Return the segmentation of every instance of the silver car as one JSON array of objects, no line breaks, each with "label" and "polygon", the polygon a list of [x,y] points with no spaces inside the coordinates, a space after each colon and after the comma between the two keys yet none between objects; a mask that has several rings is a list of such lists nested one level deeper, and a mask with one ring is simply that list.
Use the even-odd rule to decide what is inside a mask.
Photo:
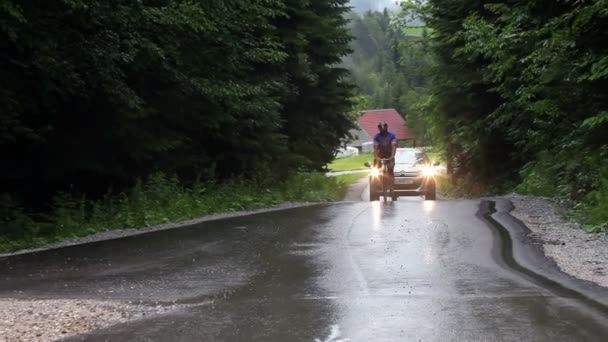
[{"label": "silver car", "polygon": [[[435,167],[439,165],[439,162],[432,163],[424,151],[416,148],[397,148],[395,159],[394,175],[393,194],[393,200],[400,196],[425,196],[425,200],[436,200],[436,194]],[[383,176],[381,170],[372,168],[372,171],[369,177],[370,187],[370,201],[378,201],[383,192],[382,185],[382,180]],[[368,162],[366,166],[371,166]]]}]

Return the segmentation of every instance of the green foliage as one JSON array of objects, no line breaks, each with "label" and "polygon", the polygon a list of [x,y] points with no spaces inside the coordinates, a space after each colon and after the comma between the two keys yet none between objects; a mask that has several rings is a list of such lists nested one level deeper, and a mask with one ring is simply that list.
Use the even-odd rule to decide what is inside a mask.
[{"label": "green foliage", "polygon": [[381,12],[368,12],[363,15],[351,14],[350,28],[355,39],[352,44],[353,52],[343,63],[351,71],[353,80],[357,85],[359,93],[368,109],[393,108],[404,114],[408,127],[415,133],[417,146],[434,143],[431,133],[434,127],[429,115],[431,94],[428,89],[430,82],[429,72],[433,62],[431,52],[428,46],[428,38],[431,31],[415,20],[417,26],[410,25],[404,14],[393,14],[388,11]]},{"label": "green foliage", "polygon": [[361,180],[366,180],[367,182],[368,173],[355,173],[351,174],[338,175],[334,177],[339,185],[339,189],[337,193],[338,199],[343,200],[349,190],[349,187],[355,183]]},{"label": "green foliage", "polygon": [[[344,70],[336,65],[349,50],[350,37],[344,16],[347,0],[235,0],[81,1],[28,1],[0,0],[0,78],[4,81],[0,87],[0,153],[3,159],[0,171],[0,193],[10,194],[5,215],[25,229],[33,229],[23,216],[31,217],[32,211],[66,219],[46,228],[42,235],[69,234],[83,218],[87,203],[95,203],[95,208],[119,207],[123,217],[119,221],[129,226],[169,220],[173,217],[157,217],[152,208],[172,206],[171,212],[182,218],[189,212],[204,212],[204,208],[180,209],[173,204],[182,202],[181,198],[163,198],[156,192],[185,194],[173,181],[163,184],[138,183],[137,178],[146,178],[157,170],[176,175],[193,190],[199,175],[203,184],[228,183],[235,179],[258,182],[260,170],[274,169],[273,181],[284,180],[293,171],[319,169],[329,162],[350,128],[353,92]],[[122,201],[103,204],[99,202],[109,187],[119,193],[134,188],[135,194],[125,193]]]},{"label": "green foliage", "polygon": [[321,173],[313,173],[309,174],[300,174],[283,183],[282,192],[283,200],[296,201],[324,202],[328,201],[339,200],[347,187],[347,184],[340,182],[335,177],[327,177]]},{"label": "green foliage", "polygon": [[407,36],[416,37],[422,37],[427,36],[430,32],[429,28],[422,26],[423,27],[409,26],[408,27],[404,27],[403,31]]},{"label": "green foliage", "polygon": [[2,216],[0,231],[0,250],[7,251],[36,246],[71,238],[75,238],[113,229],[140,228],[194,218],[215,213],[255,209],[269,207],[285,201],[300,201],[321,202],[341,199],[349,184],[332,177],[326,177],[322,174],[306,173],[294,174],[284,181],[268,186],[267,182],[236,181],[220,184],[197,182],[187,188],[174,176],[170,177],[161,172],[153,174],[144,181],[137,181],[135,186],[129,191],[113,195],[108,193],[100,200],[87,200],[81,195],[74,193],[61,193],[54,197],[51,214],[43,216],[28,215],[19,209],[13,200],[4,193],[1,198],[0,209]]},{"label": "green foliage", "polygon": [[588,231],[594,233],[601,232],[608,233],[608,167],[602,170],[602,177],[594,190],[586,194],[584,199],[576,210],[574,215],[583,223],[583,227]]},{"label": "green foliage", "polygon": [[352,109],[349,114],[349,119],[353,122],[354,122],[358,119],[362,112],[371,108],[369,102],[369,98],[363,95],[355,95],[352,99]]},{"label": "green foliage", "polygon": [[390,12],[367,12],[362,16],[352,13],[350,27],[355,39],[352,44],[353,52],[345,61],[345,65],[352,71],[353,81],[357,84],[360,94],[366,98],[369,108],[395,108],[403,112],[413,101],[402,101],[402,95],[413,89],[426,86],[428,80],[425,74],[428,63],[429,55],[418,37],[426,34],[426,28],[422,27],[413,28],[402,26]]},{"label": "green foliage", "polygon": [[518,193],[529,195],[552,197],[557,195],[556,172],[550,156],[543,156],[540,160],[531,162],[523,167],[520,173],[522,181],[515,189]]},{"label": "green foliage", "polygon": [[[338,182],[347,186],[351,185],[356,182],[363,179],[367,179],[369,174],[366,172],[362,173],[356,173],[339,175],[335,176],[335,177]],[[344,189],[346,190],[349,188],[345,187]]]},{"label": "green foliage", "polygon": [[286,80],[284,106],[281,117],[283,124],[281,132],[288,137],[289,154],[283,155],[280,162],[301,170],[321,170],[333,157],[340,146],[341,141],[348,133],[353,124],[349,116],[353,107],[353,86],[348,79],[348,70],[337,66],[344,56],[350,53],[349,45],[351,38],[347,26],[345,15],[349,10],[347,6],[348,0],[312,0],[310,1],[287,1],[286,16],[277,20],[278,34],[286,50],[290,52],[282,68]]},{"label": "green foliage", "polygon": [[470,192],[502,191],[517,183],[516,190],[523,193],[557,197],[576,204],[578,217],[589,226],[602,227],[606,223],[605,189],[608,140],[605,134],[607,126],[608,96],[604,89],[608,85],[606,37],[606,1],[514,1],[508,2],[431,0],[426,2],[414,0],[403,5],[409,16],[413,11],[423,18],[432,31],[429,44],[435,59],[432,85],[426,106],[432,139],[445,151],[449,171],[454,182]]},{"label": "green foliage", "polygon": [[334,172],[339,171],[346,171],[366,169],[364,163],[368,161],[370,162],[374,159],[372,154],[361,154],[356,156],[341,158],[336,159],[328,165],[329,170]]},{"label": "green foliage", "polygon": [[445,163],[445,159],[444,154],[442,150],[436,147],[430,147],[425,149],[425,151],[427,155],[432,162],[437,161],[441,163]]}]

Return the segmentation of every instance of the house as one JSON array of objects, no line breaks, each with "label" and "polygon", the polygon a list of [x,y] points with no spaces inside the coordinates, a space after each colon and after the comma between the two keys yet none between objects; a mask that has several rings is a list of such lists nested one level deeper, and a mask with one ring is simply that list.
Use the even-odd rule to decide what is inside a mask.
[{"label": "house", "polygon": [[398,142],[413,140],[414,136],[408,128],[404,119],[395,109],[381,109],[377,110],[369,110],[362,112],[361,116],[357,119],[357,128],[350,131],[350,134],[354,137],[347,144],[347,146],[355,147],[362,153],[369,153],[373,151],[373,138],[378,132],[377,126],[379,122],[386,121],[389,127],[389,131],[393,132],[397,137]]},{"label": "house", "polygon": [[357,122],[356,128],[349,130],[350,134],[353,138],[347,142],[346,146],[356,148],[362,153],[369,153],[373,147],[369,147],[373,139],[367,132],[360,127]]}]

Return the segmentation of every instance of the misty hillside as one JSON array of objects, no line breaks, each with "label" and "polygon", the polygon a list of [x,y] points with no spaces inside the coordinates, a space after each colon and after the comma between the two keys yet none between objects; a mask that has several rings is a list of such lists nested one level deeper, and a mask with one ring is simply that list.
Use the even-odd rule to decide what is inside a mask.
[{"label": "misty hillside", "polygon": [[[400,9],[399,0],[351,0],[349,5],[353,7],[353,11],[361,15],[368,11],[382,11],[387,8],[394,13],[398,13]],[[408,25],[413,26],[425,26],[425,23],[420,19],[409,20]]]},{"label": "misty hillside", "polygon": [[395,9],[399,7],[397,0],[351,0],[350,5],[354,7],[354,11],[359,13],[363,13],[370,10],[375,11],[383,10],[384,8]]}]

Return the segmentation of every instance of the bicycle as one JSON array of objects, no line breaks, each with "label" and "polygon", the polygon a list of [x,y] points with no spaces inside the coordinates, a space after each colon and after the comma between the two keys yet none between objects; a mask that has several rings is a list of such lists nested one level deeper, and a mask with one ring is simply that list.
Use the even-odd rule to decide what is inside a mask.
[{"label": "bicycle", "polygon": [[393,200],[395,199],[394,194],[394,181],[390,173],[389,167],[391,158],[380,158],[382,173],[381,171],[382,179],[382,189],[381,191],[385,201],[387,201],[387,190]]},{"label": "bicycle", "polygon": [[[381,158],[380,161],[380,169],[372,169],[372,173],[370,176],[370,201],[375,201],[379,200],[382,195],[385,202],[387,199],[387,190],[394,201],[396,198],[394,195],[393,177],[391,177],[389,167],[391,158]],[[380,187],[379,191],[376,191],[377,186],[375,185],[374,178],[379,178],[379,183]],[[365,165],[371,168],[370,164],[366,162]]]}]

